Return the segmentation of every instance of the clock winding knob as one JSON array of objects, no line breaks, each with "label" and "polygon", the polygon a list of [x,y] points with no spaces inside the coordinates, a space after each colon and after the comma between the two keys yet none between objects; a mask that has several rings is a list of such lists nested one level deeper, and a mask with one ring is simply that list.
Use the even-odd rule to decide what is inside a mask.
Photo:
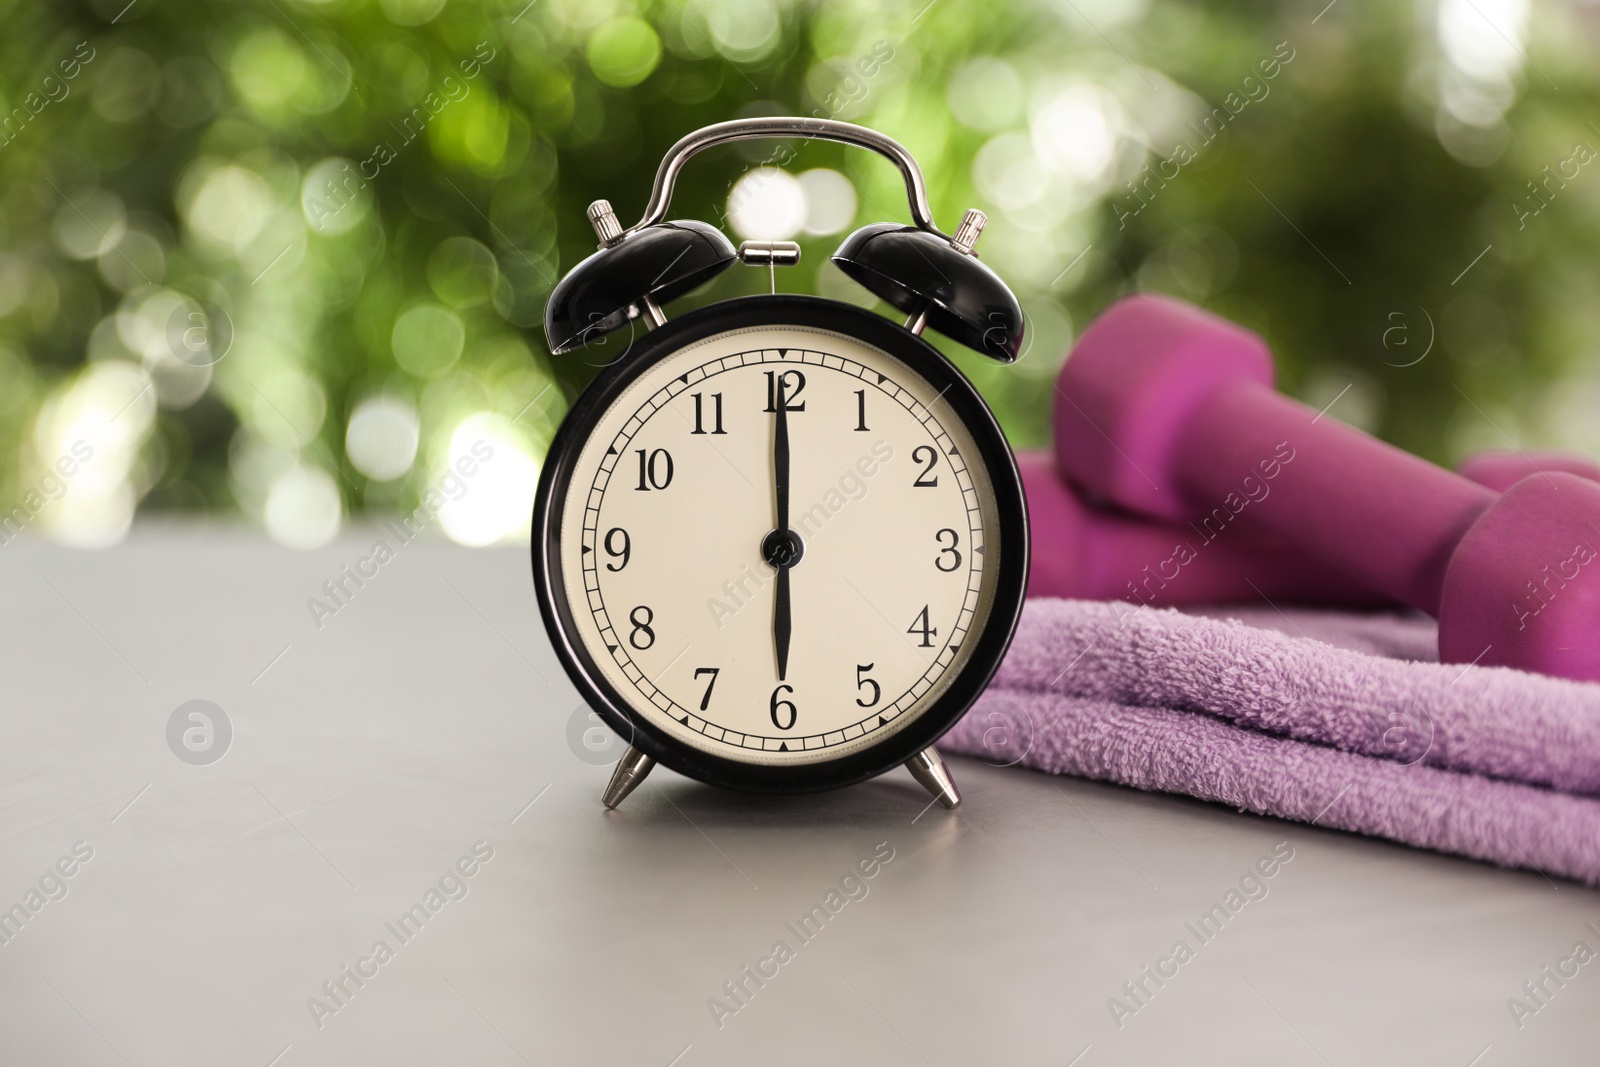
[{"label": "clock winding knob", "polygon": [[621,239],[623,231],[615,211],[607,199],[598,199],[590,204],[587,210],[588,217],[601,243],[601,247],[609,247]]},{"label": "clock winding knob", "polygon": [[984,212],[976,209],[968,209],[964,214],[955,232],[949,241],[952,247],[965,254],[971,255],[975,245],[986,225],[987,217]]}]

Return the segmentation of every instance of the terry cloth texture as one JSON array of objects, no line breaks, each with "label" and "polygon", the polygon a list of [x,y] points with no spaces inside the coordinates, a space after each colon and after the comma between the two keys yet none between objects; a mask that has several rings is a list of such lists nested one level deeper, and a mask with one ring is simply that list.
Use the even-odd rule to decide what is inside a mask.
[{"label": "terry cloth texture", "polygon": [[1028,602],[1011,650],[986,694],[940,744],[948,751],[1152,790],[1185,794],[1251,811],[1361,833],[1600,885],[1600,684],[1574,682],[1503,668],[1426,662],[1432,623],[1412,617],[1218,608],[1216,615],[1247,616],[1252,623],[1121,603],[1039,599]]}]

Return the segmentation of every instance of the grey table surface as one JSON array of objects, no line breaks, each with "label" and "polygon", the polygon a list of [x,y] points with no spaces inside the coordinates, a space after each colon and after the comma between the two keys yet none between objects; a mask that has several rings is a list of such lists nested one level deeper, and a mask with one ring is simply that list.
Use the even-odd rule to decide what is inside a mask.
[{"label": "grey table surface", "polygon": [[[1586,964],[1519,1021],[1508,1002],[1582,943],[1600,950],[1600,895],[1575,885],[1172,797],[952,758],[966,802],[956,813],[933,807],[903,770],[844,791],[789,800],[722,793],[661,769],[614,814],[597,801],[609,770],[538,621],[524,552],[409,543],[318,629],[305,602],[367,551],[379,530],[349,531],[320,552],[287,552],[237,529],[142,526],[118,549],[90,554],[19,541],[0,550],[0,908],[40,904],[0,948],[0,1065],[467,1064],[1144,1064],[1594,1064],[1600,1057],[1600,965]],[[203,766],[180,761],[167,741],[173,711],[196,698],[221,707],[233,731],[224,756]],[[1294,854],[1216,936],[1202,943],[1190,927],[1274,849]],[[803,942],[791,927],[815,906],[843,902],[819,933]],[[870,878],[827,900],[862,859],[893,853]],[[428,921],[403,941],[391,928],[418,903]],[[475,846],[482,856],[469,879],[444,877]],[[1161,965],[1182,939],[1191,958]],[[1157,987],[1145,967],[1177,971]]]}]

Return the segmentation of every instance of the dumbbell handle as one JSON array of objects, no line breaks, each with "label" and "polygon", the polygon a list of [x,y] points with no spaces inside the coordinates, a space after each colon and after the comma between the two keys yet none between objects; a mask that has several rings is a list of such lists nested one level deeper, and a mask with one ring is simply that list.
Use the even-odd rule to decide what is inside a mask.
[{"label": "dumbbell handle", "polygon": [[1396,602],[1288,547],[1237,533],[1213,539],[1187,524],[1156,521],[1100,509],[1085,503],[1057,470],[1051,453],[1019,452],[1016,458],[1028,499],[1032,549],[1028,596],[1131,601],[1161,607],[1183,604],[1273,602],[1367,608],[1392,607]]},{"label": "dumbbell handle", "polygon": [[[1214,539],[1203,525],[1149,519],[1098,507],[1084,500],[1058,470],[1051,453],[1024,451],[1015,456],[1027,494],[1033,550],[1028,596],[1138,601],[1158,605],[1252,602],[1261,599],[1306,605],[1375,608],[1398,606],[1399,600],[1378,593],[1285,545],[1239,532]],[[1600,468],[1585,457],[1565,453],[1483,452],[1468,458],[1460,467],[1460,474],[1499,493],[1530,473],[1562,469],[1600,482]]]},{"label": "dumbbell handle", "polygon": [[[1362,575],[1372,587],[1437,616],[1446,567],[1465,533],[1498,498],[1493,491],[1353,429],[1256,381],[1238,379],[1218,384],[1192,411],[1178,435],[1184,445],[1170,453],[1170,471],[1197,518],[1226,516],[1229,525],[1268,534],[1337,569]],[[1260,501],[1249,501],[1245,476],[1268,488]],[[1262,477],[1275,461],[1279,473],[1268,482]],[[1247,500],[1236,516],[1231,511]]]}]

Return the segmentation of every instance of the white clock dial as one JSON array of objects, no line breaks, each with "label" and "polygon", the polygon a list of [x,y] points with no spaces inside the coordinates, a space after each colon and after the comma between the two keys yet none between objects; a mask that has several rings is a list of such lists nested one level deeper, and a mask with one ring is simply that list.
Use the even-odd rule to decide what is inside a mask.
[{"label": "white clock dial", "polygon": [[[614,690],[643,718],[671,737],[712,755],[755,764],[802,764],[834,759],[880,743],[932,706],[965,664],[991,610],[1000,561],[995,494],[973,438],[936,389],[901,360],[845,334],[786,325],[729,331],[679,349],[647,368],[605,411],[584,443],[568,483],[559,532],[562,573],[578,640]],[[774,447],[780,382],[789,447],[789,524],[803,543],[803,555],[788,570],[791,634],[782,671],[774,621],[779,573],[764,561],[763,543],[777,525]]]}]

